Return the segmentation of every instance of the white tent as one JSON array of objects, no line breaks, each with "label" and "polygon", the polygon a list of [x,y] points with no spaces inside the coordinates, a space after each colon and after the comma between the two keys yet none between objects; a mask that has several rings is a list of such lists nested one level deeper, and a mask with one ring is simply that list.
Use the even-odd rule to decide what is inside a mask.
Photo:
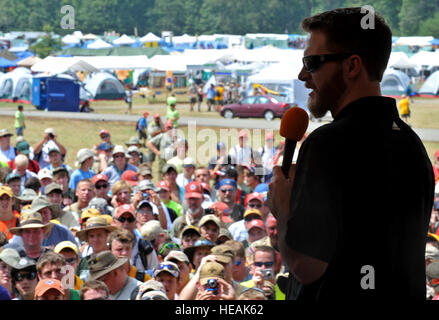
[{"label": "white tent", "polygon": [[156,55],[149,59],[149,65],[151,69],[161,71],[185,72],[187,69],[187,65],[184,58],[181,54],[172,54],[170,55]]},{"label": "white tent", "polygon": [[394,43],[397,45],[401,45],[420,46],[427,46],[431,45],[431,41],[435,38],[431,36],[411,36],[409,37],[401,37]]},{"label": "white tent", "polygon": [[161,40],[162,39],[151,32],[150,32],[144,36],[141,39],[140,37],[140,42],[144,43],[147,42],[156,42]]},{"label": "white tent", "polygon": [[407,54],[403,52],[391,52],[389,60],[387,67],[390,68],[408,69],[418,67],[416,66],[418,65],[408,58]]},{"label": "white tent", "polygon": [[110,48],[114,47],[112,45],[106,42],[99,38],[92,43],[91,43],[86,47],[89,49],[97,49]]},{"label": "white tent", "polygon": [[116,38],[113,42],[113,44],[118,45],[130,45],[136,42],[134,40],[125,34],[122,35],[122,36],[117,39]]},{"label": "white tent", "polygon": [[411,57],[410,58],[409,60],[420,68],[423,66],[427,66],[429,68],[436,66],[439,66],[439,52],[423,51],[419,51]]},{"label": "white tent", "polygon": [[125,97],[125,91],[123,86],[117,78],[111,74],[106,72],[89,73],[84,80],[85,89],[93,95],[93,99],[121,99]]},{"label": "white tent", "polygon": [[389,68],[384,71],[383,78],[380,84],[381,90],[383,95],[395,96],[399,96],[403,94],[408,86],[411,79],[403,72],[392,68]]},{"label": "white tent", "polygon": [[83,40],[95,40],[99,37],[97,35],[90,33],[87,34],[82,37]]},{"label": "white tent", "polygon": [[61,39],[62,43],[67,44],[78,44],[80,43],[80,39],[73,35],[68,34]]},{"label": "white tent", "polygon": [[98,69],[101,71],[106,70],[126,70],[141,69],[145,69],[149,67],[149,59],[144,54],[139,56],[86,56],[76,57]]},{"label": "white tent", "polygon": [[44,59],[34,64],[30,69],[34,72],[46,72],[50,74],[57,74],[65,72],[69,70],[72,71],[94,72],[98,72],[99,70],[93,66],[88,63],[84,61],[79,57],[57,57],[49,56]]},{"label": "white tent", "polygon": [[11,72],[4,74],[1,80],[0,85],[0,97],[6,99],[14,99],[22,100],[31,101],[32,89],[32,76],[29,69],[23,68],[17,68]]},{"label": "white tent", "polygon": [[435,95],[435,96],[439,95],[439,71],[436,71],[429,76],[420,89],[418,93],[422,95]]}]

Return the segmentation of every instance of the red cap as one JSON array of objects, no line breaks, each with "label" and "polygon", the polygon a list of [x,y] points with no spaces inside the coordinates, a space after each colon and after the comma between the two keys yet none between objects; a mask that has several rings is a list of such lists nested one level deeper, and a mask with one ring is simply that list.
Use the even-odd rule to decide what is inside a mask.
[{"label": "red cap", "polygon": [[168,191],[170,191],[169,187],[169,183],[168,185],[167,181],[163,180],[161,181],[159,181],[156,186],[162,189],[164,189]]},{"label": "red cap", "polygon": [[254,192],[249,194],[245,197],[244,206],[247,207],[249,201],[256,199],[260,201],[262,203],[264,203],[264,197],[261,193],[257,192]]},{"label": "red cap", "polygon": [[137,178],[137,174],[135,171],[131,170],[127,170],[122,174],[121,179],[127,182],[131,185],[133,186],[137,186],[138,183]]},{"label": "red cap", "polygon": [[102,181],[108,182],[108,177],[104,174],[99,174],[95,175],[92,179],[92,182],[95,186],[97,182]]},{"label": "red cap", "polygon": [[251,229],[256,227],[261,229],[265,231],[266,231],[266,227],[263,220],[258,219],[254,219],[249,222],[245,224],[247,230],[250,231]]},{"label": "red cap", "polygon": [[150,114],[146,111],[143,113],[144,117],[148,117],[149,115]]},{"label": "red cap", "polygon": [[204,183],[206,182],[201,182],[201,185],[203,189],[208,191],[210,195],[211,192],[211,189],[209,185],[210,184]]},{"label": "red cap", "polygon": [[104,129],[102,129],[99,134],[101,137],[102,134],[106,134],[109,135],[110,134],[109,131],[108,131]]},{"label": "red cap", "polygon": [[173,126],[173,125],[172,121],[168,120],[166,120],[165,123],[165,128],[169,128],[168,127],[172,128]]},{"label": "red cap", "polygon": [[202,184],[196,181],[191,181],[193,182],[188,183],[185,188],[185,199],[194,197],[195,198],[203,198],[203,189]]},{"label": "red cap", "polygon": [[135,212],[134,208],[132,205],[124,204],[120,206],[116,209],[115,217],[116,219],[123,215],[125,213],[129,213],[133,216],[135,216],[134,212]]},{"label": "red cap", "polygon": [[154,118],[160,118],[160,114],[158,113],[157,112],[154,116]]}]

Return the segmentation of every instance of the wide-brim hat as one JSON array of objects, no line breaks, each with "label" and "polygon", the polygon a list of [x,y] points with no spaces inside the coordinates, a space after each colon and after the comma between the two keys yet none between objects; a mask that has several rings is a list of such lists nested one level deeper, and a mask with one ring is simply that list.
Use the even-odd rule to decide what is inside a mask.
[{"label": "wide-brim hat", "polygon": [[26,229],[35,228],[47,228],[49,224],[43,224],[41,214],[35,211],[22,211],[20,219],[20,226],[12,228],[10,232],[15,235],[20,235],[22,230]]},{"label": "wide-brim hat", "polygon": [[1,129],[0,132],[0,137],[8,136],[12,136],[14,134],[10,133],[7,129]]},{"label": "wide-brim hat", "polygon": [[49,208],[50,208],[52,214],[51,219],[57,219],[60,213],[59,207],[58,205],[52,204],[50,203],[46,196],[36,196],[32,201],[30,210],[27,211],[32,212],[38,212],[44,208],[48,207]]},{"label": "wide-brim hat", "polygon": [[198,240],[194,242],[193,246],[185,248],[183,251],[192,263],[193,259],[193,256],[196,249],[202,247],[207,247],[210,249],[214,247],[215,245],[214,243],[209,240],[206,239],[201,237]]},{"label": "wide-brim hat", "polygon": [[38,195],[33,189],[27,188],[23,190],[23,191],[19,197],[16,197],[18,200],[27,202],[29,201],[33,201]]},{"label": "wide-brim hat", "polygon": [[98,254],[92,256],[88,261],[89,268],[90,272],[90,276],[89,276],[91,280],[96,280],[107,274],[112,271],[124,265],[129,259],[125,257],[121,258],[116,257],[111,251],[107,250],[98,253]]},{"label": "wide-brim hat", "polygon": [[100,216],[95,216],[97,217],[90,217],[86,222],[86,224],[85,229],[81,230],[76,233],[76,236],[82,241],[86,241],[87,235],[87,233],[91,230],[99,229],[103,229],[109,232],[109,233],[117,229],[117,227],[115,226],[109,225],[107,221],[104,217]]}]

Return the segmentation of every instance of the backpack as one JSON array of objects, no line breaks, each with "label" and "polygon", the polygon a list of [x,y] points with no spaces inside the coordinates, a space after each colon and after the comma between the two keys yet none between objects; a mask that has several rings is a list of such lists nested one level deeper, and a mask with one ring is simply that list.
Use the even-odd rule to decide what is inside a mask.
[{"label": "backpack", "polygon": [[151,243],[149,241],[142,239],[141,238],[138,242],[138,256],[140,257],[142,264],[146,270],[148,266],[147,257],[148,255],[153,252],[153,248]]}]

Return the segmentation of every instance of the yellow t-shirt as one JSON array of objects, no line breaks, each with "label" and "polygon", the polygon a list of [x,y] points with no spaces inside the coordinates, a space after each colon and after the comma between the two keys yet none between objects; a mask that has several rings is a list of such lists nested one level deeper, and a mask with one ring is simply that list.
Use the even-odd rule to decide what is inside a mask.
[{"label": "yellow t-shirt", "polygon": [[[136,279],[136,275],[137,271],[136,267],[131,265],[131,267],[128,275],[133,278]],[[148,273],[145,272],[144,279],[143,283],[147,281],[152,279],[151,278]]]},{"label": "yellow t-shirt", "polygon": [[401,116],[410,114],[409,113],[409,99],[407,98],[403,98],[405,99],[400,100],[399,104],[400,114]]}]

